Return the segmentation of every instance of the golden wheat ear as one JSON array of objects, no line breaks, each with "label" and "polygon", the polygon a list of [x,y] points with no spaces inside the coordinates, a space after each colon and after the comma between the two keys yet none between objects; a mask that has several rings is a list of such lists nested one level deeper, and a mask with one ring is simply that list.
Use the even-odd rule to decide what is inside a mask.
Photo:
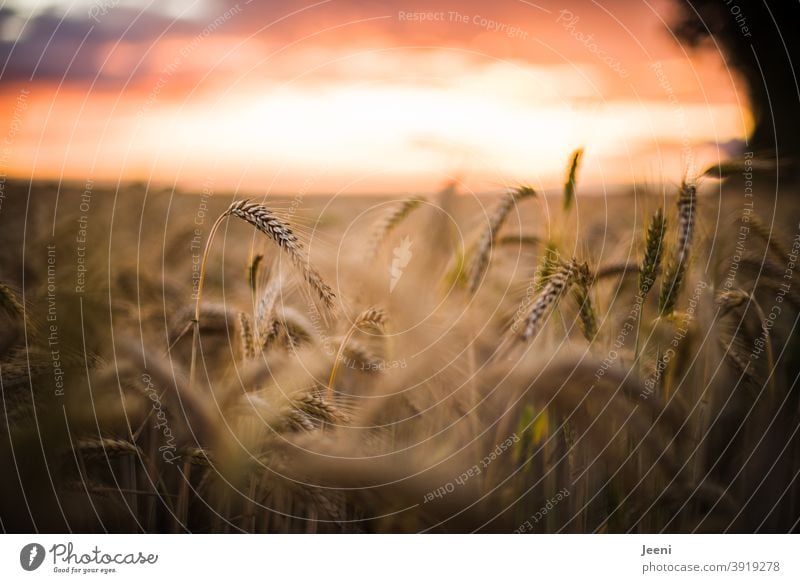
[{"label": "golden wheat ear", "polygon": [[203,254],[200,266],[199,282],[196,296],[193,339],[190,369],[190,384],[194,384],[200,327],[199,325],[201,301],[209,252],[216,232],[224,219],[229,216],[234,216],[252,225],[264,234],[289,256],[292,263],[301,273],[304,279],[329,313],[335,314],[335,293],[313,266],[306,255],[304,247],[289,224],[278,218],[275,213],[264,205],[246,199],[233,203],[220,215],[212,226]]},{"label": "golden wheat ear", "polygon": [[292,262],[301,272],[305,280],[327,309],[334,310],[336,296],[333,290],[311,264],[304,251],[304,247],[289,224],[281,220],[268,208],[262,204],[244,200],[232,204],[226,212],[254,226],[274,242],[288,255]]},{"label": "golden wheat ear", "polygon": [[587,263],[584,262],[578,266],[575,278],[575,284],[573,287],[573,295],[578,306],[578,313],[582,333],[587,341],[592,342],[597,334],[598,331],[596,314],[590,293],[591,287],[594,281],[594,277],[589,268]]},{"label": "golden wheat ear", "polygon": [[535,300],[522,328],[521,339],[527,341],[533,339],[539,332],[545,316],[572,286],[578,273],[579,269],[577,262],[573,258],[570,262],[561,264],[548,280]]}]

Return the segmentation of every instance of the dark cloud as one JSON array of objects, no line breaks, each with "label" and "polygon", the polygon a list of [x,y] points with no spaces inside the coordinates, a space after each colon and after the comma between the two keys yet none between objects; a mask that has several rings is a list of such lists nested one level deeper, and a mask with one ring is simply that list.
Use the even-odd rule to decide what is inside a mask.
[{"label": "dark cloud", "polygon": [[[139,44],[143,55],[154,43],[174,37],[200,34],[226,14],[232,15],[223,24],[226,33],[254,37],[265,42],[263,46],[280,46],[308,35],[315,35],[307,43],[346,45],[350,43],[460,47],[489,52],[494,56],[546,63],[587,60],[586,49],[569,36],[557,21],[559,11],[568,10],[579,16],[582,33],[596,36],[608,52],[636,61],[659,52],[653,35],[660,35],[660,45],[670,43],[666,29],[647,4],[620,0],[606,1],[602,7],[593,2],[577,0],[540,0],[536,2],[509,0],[488,3],[483,0],[380,0],[372,1],[346,0],[286,2],[251,0],[206,0],[202,18],[177,20],[154,11],[138,11],[126,6],[114,6],[93,21],[89,13],[64,17],[54,12],[41,13],[28,20],[19,39],[0,41],[1,83],[23,80],[112,83],[128,82],[147,71],[133,62],[128,69],[100,70],[110,45],[119,41]],[[493,32],[471,22],[415,21],[400,15],[419,12],[457,12],[470,18],[479,16],[525,32],[525,40],[506,38],[502,32]],[[5,27],[16,16],[8,9],[0,9],[0,27]]]},{"label": "dark cloud", "polygon": [[[96,80],[99,84],[119,81],[119,77],[129,78],[136,71],[116,72],[113,76],[101,70],[102,60],[110,44],[120,41],[141,44],[143,52],[157,39],[166,35],[191,33],[198,25],[184,21],[171,19],[146,11],[140,12],[124,7],[119,7],[111,10],[97,21],[89,17],[88,11],[84,18],[65,17],[52,11],[34,16],[25,21],[17,39],[0,41],[0,62],[2,66],[0,77],[1,82],[61,80],[68,82],[90,82]],[[9,9],[0,9],[0,27],[6,27],[12,19],[21,18]]]}]

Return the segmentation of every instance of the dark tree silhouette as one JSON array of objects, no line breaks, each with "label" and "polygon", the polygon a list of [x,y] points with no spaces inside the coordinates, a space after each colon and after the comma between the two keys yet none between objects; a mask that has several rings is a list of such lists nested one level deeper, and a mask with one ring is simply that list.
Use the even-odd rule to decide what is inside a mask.
[{"label": "dark tree silhouette", "polygon": [[755,127],[748,141],[750,150],[772,153],[782,159],[797,158],[800,153],[800,101],[798,71],[800,67],[800,0],[677,0],[681,13],[673,28],[678,37],[689,46],[697,47],[717,44],[728,64],[740,73],[744,81],[754,117]]}]

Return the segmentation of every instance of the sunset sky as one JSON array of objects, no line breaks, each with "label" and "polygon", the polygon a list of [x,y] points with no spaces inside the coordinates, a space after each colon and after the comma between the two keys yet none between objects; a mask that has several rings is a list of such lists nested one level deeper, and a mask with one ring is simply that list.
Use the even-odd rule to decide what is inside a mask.
[{"label": "sunset sky", "polygon": [[675,16],[671,0],[555,1],[498,0],[494,2],[418,0],[279,2],[251,0],[7,0],[0,5],[0,106],[2,112],[0,172],[11,177],[103,181],[152,181],[191,189],[211,181],[220,188],[282,193],[412,193],[429,191],[455,176],[473,191],[496,191],[509,184],[554,185],[561,180],[570,150],[586,147],[583,180],[594,185],[680,180],[685,170],[725,157],[746,134],[750,123],[743,88],[714,49],[691,54],[672,37],[667,25]]}]

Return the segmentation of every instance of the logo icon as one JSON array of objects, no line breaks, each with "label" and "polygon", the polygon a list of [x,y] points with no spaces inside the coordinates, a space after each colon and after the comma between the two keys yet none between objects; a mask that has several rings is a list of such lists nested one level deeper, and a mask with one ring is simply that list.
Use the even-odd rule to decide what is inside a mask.
[{"label": "logo icon", "polygon": [[390,283],[390,293],[393,291],[403,274],[403,269],[408,265],[412,258],[412,254],[410,249],[412,244],[410,239],[407,235],[393,250],[393,259],[390,271],[391,278]]},{"label": "logo icon", "polygon": [[45,550],[43,546],[37,543],[30,543],[23,547],[20,553],[20,563],[23,569],[27,571],[33,571],[40,567],[45,558]]}]

